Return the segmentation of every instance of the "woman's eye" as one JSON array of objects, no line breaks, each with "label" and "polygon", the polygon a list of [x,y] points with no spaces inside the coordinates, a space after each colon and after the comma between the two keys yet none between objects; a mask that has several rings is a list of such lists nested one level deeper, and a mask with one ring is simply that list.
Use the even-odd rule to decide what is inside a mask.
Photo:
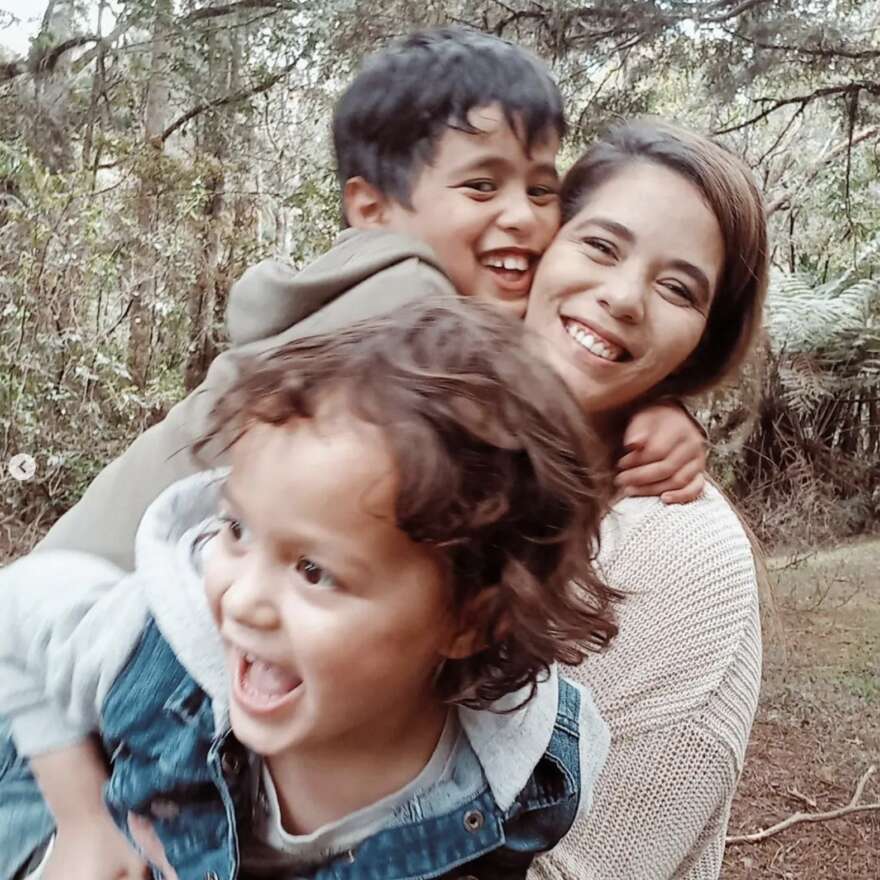
[{"label": "woman's eye", "polygon": [[692,304],[695,302],[695,297],[691,291],[683,285],[677,282],[662,282],[662,287],[670,294],[672,299],[681,303]]},{"label": "woman's eye", "polygon": [[319,565],[307,557],[300,557],[295,564],[295,569],[300,576],[311,586],[318,586],[328,588],[334,588],[338,586],[336,579],[327,571]]},{"label": "woman's eye", "polygon": [[490,194],[496,191],[497,188],[494,181],[485,179],[468,181],[463,184],[464,187],[474,190],[482,194]]},{"label": "woman's eye", "polygon": [[537,200],[549,201],[558,196],[557,190],[546,186],[536,186],[530,188],[528,191],[529,197]]},{"label": "woman's eye", "polygon": [[590,238],[584,240],[584,243],[591,249],[600,253],[605,256],[611,257],[615,256],[615,249],[610,243],[600,239]]}]

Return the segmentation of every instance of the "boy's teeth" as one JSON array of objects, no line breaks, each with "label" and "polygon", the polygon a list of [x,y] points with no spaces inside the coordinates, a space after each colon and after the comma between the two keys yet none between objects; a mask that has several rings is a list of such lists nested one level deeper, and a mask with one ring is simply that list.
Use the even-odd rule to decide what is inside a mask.
[{"label": "boy's teeth", "polygon": [[572,321],[566,321],[564,325],[569,335],[590,352],[606,360],[615,361],[619,360],[624,353],[623,349],[607,341],[598,338],[581,325]]},{"label": "boy's teeth", "polygon": [[500,268],[508,270],[527,271],[529,267],[529,259],[524,255],[491,255],[484,258],[482,261],[484,265],[495,268]]}]

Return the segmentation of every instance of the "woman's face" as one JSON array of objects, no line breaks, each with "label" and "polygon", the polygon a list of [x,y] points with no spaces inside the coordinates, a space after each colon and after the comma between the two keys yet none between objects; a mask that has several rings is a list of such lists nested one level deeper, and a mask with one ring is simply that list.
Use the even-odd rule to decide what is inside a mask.
[{"label": "woman's face", "polygon": [[628,407],[680,368],[699,344],[723,266],[725,256],[720,226],[698,189],[682,176],[662,166],[638,160],[622,168],[588,196],[579,212],[561,229],[539,264],[529,300],[526,322],[547,339],[550,358],[586,412],[606,415]]}]

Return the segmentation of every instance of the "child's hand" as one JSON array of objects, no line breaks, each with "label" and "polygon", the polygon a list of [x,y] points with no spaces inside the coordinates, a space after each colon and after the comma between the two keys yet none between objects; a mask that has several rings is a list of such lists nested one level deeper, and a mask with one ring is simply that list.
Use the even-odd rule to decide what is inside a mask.
[{"label": "child's hand", "polygon": [[74,824],[59,824],[52,851],[41,875],[42,880],[144,880],[150,876],[147,866],[105,810],[103,815],[91,813]]},{"label": "child's hand", "polygon": [[57,831],[51,852],[40,875],[41,880],[140,880],[149,876],[145,863],[113,821],[103,800],[102,787],[107,778],[107,770],[98,743],[91,737],[50,752],[31,756],[30,765],[48,806],[55,818]]},{"label": "child's hand", "polygon": [[631,419],[624,433],[623,442],[626,453],[617,463],[618,472],[614,484],[627,496],[658,496],[667,504],[686,503],[697,499],[705,486],[706,447],[704,435],[680,404],[672,402],[652,405],[636,413]]}]

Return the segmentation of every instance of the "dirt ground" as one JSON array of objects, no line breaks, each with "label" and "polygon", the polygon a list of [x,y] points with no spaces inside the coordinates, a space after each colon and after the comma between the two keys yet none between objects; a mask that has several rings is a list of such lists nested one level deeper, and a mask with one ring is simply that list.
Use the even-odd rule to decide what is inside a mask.
[{"label": "dirt ground", "polygon": [[[751,834],[799,812],[818,813],[848,805],[860,777],[874,764],[878,771],[867,781],[861,802],[880,804],[880,542],[874,539],[803,557],[772,559],[771,566],[779,617],[765,635],[765,661],[762,697],[730,823],[729,835]],[[878,880],[880,876],[880,808],[825,822],[798,824],[757,844],[728,845],[725,861],[724,880],[779,878],[786,880]]]}]

